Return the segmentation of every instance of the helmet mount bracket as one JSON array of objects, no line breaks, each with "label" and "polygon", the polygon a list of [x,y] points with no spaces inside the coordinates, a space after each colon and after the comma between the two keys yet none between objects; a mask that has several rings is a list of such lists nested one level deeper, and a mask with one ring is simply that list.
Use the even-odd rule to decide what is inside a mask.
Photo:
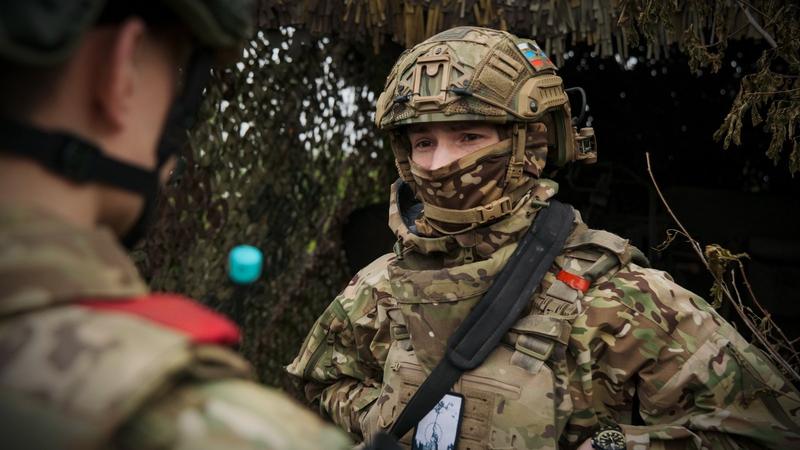
[{"label": "helmet mount bracket", "polygon": [[[449,54],[441,47],[436,47],[431,54],[424,56],[418,58],[414,71],[413,88],[413,95],[410,102],[411,107],[420,112],[437,110],[447,99],[447,94],[452,66]],[[440,77],[439,87],[438,91],[427,93],[422,93],[423,77],[433,78]]]}]

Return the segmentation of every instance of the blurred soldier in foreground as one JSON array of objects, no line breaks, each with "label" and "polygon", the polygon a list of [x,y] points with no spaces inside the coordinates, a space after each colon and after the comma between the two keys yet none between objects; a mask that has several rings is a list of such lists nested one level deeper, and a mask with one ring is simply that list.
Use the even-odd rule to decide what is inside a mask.
[{"label": "blurred soldier in foreground", "polygon": [[592,162],[597,156],[592,129],[574,130],[567,96],[553,64],[535,42],[490,29],[463,27],[447,30],[405,52],[391,71],[377,105],[376,124],[389,133],[401,179],[391,187],[390,226],[398,238],[394,251],[361,270],[316,322],[288,373],[302,379],[308,399],[351,434],[369,440],[378,430],[391,431],[406,447],[459,449],[784,448],[800,448],[800,396],[759,350],[748,343],[700,297],[676,285],[667,273],[649,268],[646,258],[626,240],[608,232],[588,228],[574,209],[553,199],[559,186],[545,177],[545,165],[556,168],[572,161]]},{"label": "blurred soldier in foreground", "polygon": [[212,62],[226,50],[234,56],[253,29],[250,1],[173,0],[124,2],[28,0],[0,3],[0,428],[3,448],[238,449],[294,449],[347,448],[347,436],[279,393],[251,382],[249,365],[225,346],[238,342],[238,329],[228,320],[181,296],[150,293],[117,239],[132,245],[142,233],[160,181],[165,177],[199,103]]}]

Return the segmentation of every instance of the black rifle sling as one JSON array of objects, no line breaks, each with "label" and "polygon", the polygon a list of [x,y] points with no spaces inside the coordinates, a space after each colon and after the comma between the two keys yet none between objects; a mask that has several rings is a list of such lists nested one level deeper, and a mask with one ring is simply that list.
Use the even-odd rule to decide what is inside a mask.
[{"label": "black rifle sling", "polygon": [[449,391],[464,372],[478,367],[498,345],[503,336],[517,320],[556,258],[561,252],[572,227],[574,214],[570,206],[551,200],[549,206],[540,210],[533,224],[487,292],[449,339],[446,354],[412,397],[391,428],[390,433],[399,440],[420,421]]}]

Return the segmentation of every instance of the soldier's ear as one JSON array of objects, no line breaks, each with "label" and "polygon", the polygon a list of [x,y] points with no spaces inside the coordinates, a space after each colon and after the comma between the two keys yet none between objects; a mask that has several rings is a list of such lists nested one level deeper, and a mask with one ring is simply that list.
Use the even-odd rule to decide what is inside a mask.
[{"label": "soldier's ear", "polygon": [[99,118],[115,129],[121,129],[130,119],[134,94],[137,84],[137,51],[145,34],[146,26],[142,20],[134,17],[126,20],[108,29],[99,30],[100,36],[94,37],[107,40],[99,44],[102,53],[102,57],[96,72],[97,76],[93,96]]}]

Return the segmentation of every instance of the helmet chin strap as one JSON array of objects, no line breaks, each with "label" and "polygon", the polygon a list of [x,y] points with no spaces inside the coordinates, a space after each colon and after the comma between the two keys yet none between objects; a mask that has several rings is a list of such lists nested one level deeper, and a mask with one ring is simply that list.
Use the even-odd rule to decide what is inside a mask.
[{"label": "helmet chin strap", "polygon": [[186,69],[186,76],[184,88],[172,104],[158,148],[157,164],[155,170],[148,170],[108,156],[95,144],[69,132],[45,130],[6,118],[0,118],[0,152],[30,159],[52,172],[71,181],[81,184],[93,182],[122,189],[140,196],[144,199],[144,204],[134,225],[120,240],[126,247],[131,248],[144,236],[152,216],[159,187],[159,174],[164,165],[186,142],[187,130],[191,128],[202,98],[203,88],[210,76],[211,54],[205,49],[196,49]]}]

